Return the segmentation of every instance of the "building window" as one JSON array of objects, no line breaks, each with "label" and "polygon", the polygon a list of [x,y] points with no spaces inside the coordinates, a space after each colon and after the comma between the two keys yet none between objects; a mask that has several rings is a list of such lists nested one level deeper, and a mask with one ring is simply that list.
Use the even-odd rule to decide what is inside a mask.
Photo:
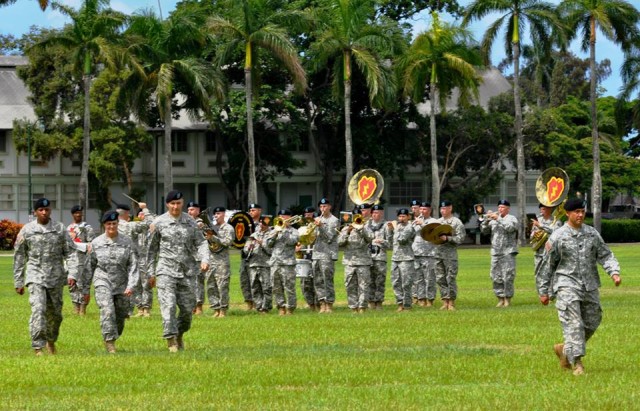
[{"label": "building window", "polygon": [[307,152],[310,150],[309,145],[309,138],[308,133],[300,133],[297,135],[285,135],[282,137],[284,146],[287,150],[292,151],[303,152]]},{"label": "building window", "polygon": [[0,185],[0,211],[6,211],[15,210],[14,203],[15,196],[14,189],[12,185],[4,184],[6,185]]},{"label": "building window", "polygon": [[79,203],[79,189],[77,184],[64,184],[62,187],[63,192],[62,195],[62,199],[63,203],[62,208],[65,210],[70,210],[71,208]]},{"label": "building window", "polygon": [[57,199],[57,192],[55,184],[32,184],[32,198],[28,200],[28,192],[29,188],[27,184],[19,185],[19,209],[32,209],[34,201],[40,198],[46,198],[50,200],[52,209],[58,208]]},{"label": "building window", "polygon": [[6,153],[7,149],[7,137],[8,133],[7,130],[0,130],[0,153]]},{"label": "building window", "polygon": [[172,152],[180,152],[184,153],[188,152],[188,133],[185,131],[173,131],[172,134]]},{"label": "building window", "polygon": [[406,205],[410,204],[410,201],[414,199],[422,199],[424,195],[423,188],[423,183],[419,181],[400,181],[396,182],[391,182],[390,187],[389,203],[396,205]]},{"label": "building window", "polygon": [[208,131],[205,133],[205,151],[208,153],[212,153],[216,151],[216,144],[214,132]]}]

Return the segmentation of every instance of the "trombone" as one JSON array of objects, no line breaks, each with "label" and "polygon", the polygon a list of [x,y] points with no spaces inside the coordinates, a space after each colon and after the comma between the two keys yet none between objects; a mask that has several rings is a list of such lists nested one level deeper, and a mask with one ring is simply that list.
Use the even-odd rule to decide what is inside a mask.
[{"label": "trombone", "polygon": [[274,230],[277,231],[281,231],[285,228],[292,225],[296,224],[303,220],[303,217],[300,215],[296,215],[286,219],[284,219],[281,217],[276,217],[274,220]]}]

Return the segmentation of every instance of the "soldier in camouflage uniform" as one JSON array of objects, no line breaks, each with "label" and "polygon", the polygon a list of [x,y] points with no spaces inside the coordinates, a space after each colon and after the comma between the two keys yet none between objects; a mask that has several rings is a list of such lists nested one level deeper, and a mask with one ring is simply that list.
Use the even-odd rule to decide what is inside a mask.
[{"label": "soldier in camouflage uniform", "polygon": [[[269,262],[271,269],[271,275],[273,296],[280,315],[292,315],[297,305],[295,267],[296,263],[295,252],[295,247],[299,238],[299,234],[297,230],[285,223],[281,227],[275,226],[266,238],[266,245],[271,254]],[[292,216],[291,210],[287,209],[278,210],[278,216],[285,221]]]},{"label": "soldier in camouflage uniform", "polygon": [[[146,273],[147,265],[146,261],[149,242],[149,234],[148,229],[139,235],[137,247],[138,253],[138,269],[140,281],[134,289],[134,300],[136,299],[135,292],[139,293],[137,301],[138,312],[136,316],[147,317],[151,316],[150,311],[152,307],[153,299],[153,291],[149,286],[147,272]],[[138,221],[153,221],[154,214],[150,213],[148,209],[144,208],[139,211],[138,216]]]},{"label": "soldier in camouflage uniform", "polygon": [[269,233],[269,227],[261,222],[256,225],[255,233],[251,234],[243,249],[245,262],[248,269],[253,300],[256,310],[261,313],[268,313],[272,308],[272,282],[270,272],[269,262],[270,254],[267,252],[265,240]]},{"label": "soldier in camouflage uniform", "polygon": [[338,243],[337,238],[339,233],[338,229],[340,224],[338,219],[330,213],[332,208],[330,201],[326,198],[322,198],[318,204],[320,215],[315,219],[316,229],[316,240],[313,247],[312,262],[313,277],[314,285],[316,290],[317,300],[320,305],[319,313],[331,313],[335,299],[334,279],[335,269],[335,262],[338,257]]},{"label": "soldier in camouflage uniform", "polygon": [[428,202],[420,202],[419,214],[412,222],[416,235],[412,247],[415,259],[415,270],[416,276],[414,280],[412,294],[414,300],[419,306],[432,307],[436,296],[435,265],[435,260],[436,246],[432,243],[424,240],[421,236],[421,229],[428,224],[436,222],[436,219],[431,217],[431,204]]},{"label": "soldier in camouflage uniform", "polygon": [[[85,243],[90,242],[95,236],[93,228],[87,223],[83,221],[83,206],[77,205],[71,208],[73,222],[66,227],[71,237],[74,242]],[[70,255],[66,262],[69,277],[75,278],[79,278],[78,267],[83,267],[86,254],[77,250],[72,250]],[[82,291],[76,287],[75,289],[70,289],[70,297],[74,307],[74,313],[80,315],[85,315],[87,306],[84,302]]]},{"label": "soldier in camouflage uniform", "polygon": [[411,309],[412,305],[412,298],[411,294],[415,272],[415,261],[412,246],[416,234],[409,220],[410,212],[407,208],[402,208],[397,211],[397,223],[394,228],[392,222],[388,223],[388,227],[393,230],[392,251],[391,282],[398,307],[397,311],[400,312]]},{"label": "soldier in camouflage uniform", "polygon": [[596,331],[602,319],[602,312],[598,290],[601,284],[597,266],[598,262],[618,287],[621,282],[619,263],[598,232],[592,226],[583,225],[586,205],[582,199],[572,199],[564,203],[568,218],[567,223],[552,234],[547,243],[543,262],[536,273],[537,288],[541,303],[545,305],[549,304],[549,297],[553,292],[556,297],[556,307],[563,332],[564,344],[554,344],[554,350],[560,361],[561,366],[566,369],[573,369],[574,376],[584,374],[584,367],[581,359],[586,355],[586,343]]},{"label": "soldier in camouflage uniform", "polygon": [[[320,307],[317,297],[312,272],[309,276],[300,278],[300,285],[304,299],[312,311],[317,311]],[[313,244],[305,245],[298,243],[296,246],[296,254],[298,259],[312,260],[313,250],[312,252]],[[306,224],[315,221],[315,213],[316,209],[312,206],[307,206],[303,211],[303,216]]]},{"label": "soldier in camouflage uniform", "polygon": [[[537,235],[536,233],[543,231],[547,234],[547,238],[551,234],[557,229],[562,226],[562,221],[553,217],[552,213],[553,211],[553,207],[548,207],[540,203],[539,206],[540,213],[535,220],[532,220],[531,238],[533,239]],[[545,248],[543,243],[534,253],[534,272],[538,271],[538,266],[542,261]]]},{"label": "soldier in camouflage uniform", "polygon": [[372,205],[371,217],[366,224],[373,237],[369,249],[372,258],[371,275],[367,298],[369,302],[369,308],[376,309],[382,309],[382,304],[384,300],[385,289],[387,274],[387,250],[390,248],[393,235],[393,230],[391,230],[384,220],[384,208],[380,205]]},{"label": "soldier in camouflage uniform", "polygon": [[192,320],[192,311],[196,304],[195,293],[195,261],[201,260],[200,270],[205,271],[209,268],[209,260],[207,242],[191,217],[181,211],[184,205],[183,194],[173,189],[167,195],[165,199],[168,211],[154,220],[150,228],[149,248],[147,254],[147,272],[151,289],[157,284],[158,290],[158,297],[163,323],[163,337],[167,340],[169,351],[173,353],[184,348],[183,339],[183,334],[190,329]]},{"label": "soldier in camouflage uniform", "polygon": [[[371,268],[372,260],[369,246],[373,238],[373,234],[365,223],[358,225],[354,223],[348,225],[343,228],[338,238],[339,246],[344,247],[343,262],[348,306],[353,312],[362,313],[366,311],[368,299],[367,293],[371,277]],[[359,214],[361,218],[360,209],[356,208],[353,212],[354,219]]]},{"label": "soldier in camouflage uniform", "polygon": [[137,258],[131,238],[118,234],[118,213],[113,210],[104,214],[101,220],[106,232],[92,241],[92,251],[88,254],[81,278],[75,278],[82,290],[85,303],[89,303],[90,295],[90,286],[93,281],[96,302],[100,310],[100,320],[102,335],[108,353],[116,353],[115,341],[122,335],[129,308],[129,297],[134,293],[134,288],[139,281],[137,266]]},{"label": "soldier in camouflage uniform", "polygon": [[[197,271],[195,288],[196,292],[196,306],[193,312],[196,315],[201,315],[203,312],[203,307],[205,292],[204,288],[205,280],[205,273],[199,270],[200,261],[195,261],[195,266],[194,270]],[[201,207],[196,201],[189,201],[187,204],[187,214],[195,220],[197,226],[201,229],[204,227],[204,223],[200,215],[201,211]]]},{"label": "soldier in camouflage uniform", "polygon": [[[240,264],[240,283],[241,291],[248,311],[257,309],[252,293],[252,288],[250,272],[246,264],[246,259],[242,257]],[[251,203],[248,207],[248,213],[251,217],[253,221],[253,225],[256,230],[261,223],[262,208],[259,204]]]},{"label": "soldier in camouflage uniform", "polygon": [[441,217],[436,221],[442,224],[446,224],[451,226],[453,230],[453,236],[441,235],[440,240],[444,242],[438,246],[436,250],[436,281],[440,289],[441,298],[443,303],[441,310],[455,310],[455,301],[457,298],[457,285],[458,263],[457,249],[458,245],[462,244],[466,235],[465,229],[463,224],[458,218],[453,216],[452,207],[452,203],[447,200],[440,201],[440,211]]},{"label": "soldier in camouflage uniform", "polygon": [[490,276],[492,280],[493,290],[495,295],[498,299],[497,307],[508,307],[514,294],[514,284],[516,273],[516,256],[518,253],[517,234],[518,226],[518,221],[515,216],[509,214],[510,209],[510,205],[509,201],[503,199],[498,202],[498,213],[488,213],[486,217],[481,223],[481,232],[484,234],[491,234],[491,261]]},{"label": "soldier in camouflage uniform", "polygon": [[208,230],[204,233],[210,245],[210,250],[209,259],[210,265],[209,269],[206,273],[206,287],[211,309],[214,311],[214,317],[219,318],[225,318],[229,305],[229,299],[230,266],[229,247],[233,244],[234,230],[232,226],[225,222],[226,208],[217,206],[214,210],[214,230]]},{"label": "soldier in camouflage uniform", "polygon": [[50,217],[51,213],[50,201],[45,198],[40,198],[35,202],[34,207],[36,219],[24,225],[16,237],[13,269],[14,285],[16,292],[22,296],[26,285],[29,291],[29,302],[31,306],[31,315],[29,323],[31,338],[31,345],[37,356],[42,355],[42,349],[46,347],[47,351],[51,354],[56,354],[55,342],[57,341],[62,320],[63,288],[66,282],[71,288],[77,287],[74,279],[68,279],[65,273],[63,261],[70,256],[71,249],[78,249],[84,251],[91,248],[84,243],[76,243],[72,241],[68,231],[62,223],[52,221]]}]

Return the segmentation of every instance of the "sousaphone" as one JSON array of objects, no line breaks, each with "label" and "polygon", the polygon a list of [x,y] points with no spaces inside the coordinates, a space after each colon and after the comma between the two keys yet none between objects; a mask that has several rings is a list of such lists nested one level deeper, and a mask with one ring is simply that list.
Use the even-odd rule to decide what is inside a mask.
[{"label": "sousaphone", "polygon": [[367,203],[372,204],[376,204],[380,201],[384,188],[384,180],[381,174],[377,171],[373,169],[363,169],[356,173],[350,180],[348,188],[348,194],[351,200],[354,204],[359,205]]},{"label": "sousaphone", "polygon": [[[562,169],[558,167],[552,167],[543,171],[541,175],[536,182],[536,197],[541,204],[547,207],[555,207],[553,214],[553,225],[559,219],[566,215],[564,208],[564,202],[566,201],[569,190],[569,179],[567,173]],[[531,238],[530,245],[535,252],[547,242],[549,234],[543,230],[537,230]]]}]

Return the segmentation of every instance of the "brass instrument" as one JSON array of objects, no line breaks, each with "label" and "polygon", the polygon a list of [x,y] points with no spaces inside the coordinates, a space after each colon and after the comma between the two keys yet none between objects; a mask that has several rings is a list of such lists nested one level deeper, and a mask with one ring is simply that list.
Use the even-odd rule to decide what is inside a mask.
[{"label": "brass instrument", "polygon": [[274,230],[278,231],[282,230],[288,226],[299,223],[303,218],[303,217],[299,215],[295,215],[286,219],[284,219],[281,217],[276,217],[274,220]]},{"label": "brass instrument", "polygon": [[426,241],[430,242],[437,245],[442,244],[446,241],[440,239],[440,236],[443,235],[449,236],[453,235],[453,230],[452,226],[435,222],[426,225],[422,228],[420,232],[420,236]]},{"label": "brass instrument", "polygon": [[478,222],[479,223],[481,223],[487,219],[497,215],[497,213],[490,210],[486,211],[483,204],[475,204],[474,206],[474,210],[477,216]]},{"label": "brass instrument", "polygon": [[[552,226],[560,219],[566,215],[564,206],[569,190],[569,177],[563,169],[556,167],[545,169],[536,182],[536,196],[540,203],[547,207],[556,207],[552,213],[553,219]],[[545,230],[538,230],[533,233],[530,244],[535,252],[547,242],[549,235]]]},{"label": "brass instrument", "polygon": [[[201,212],[198,216],[202,223],[201,230],[204,232],[211,232],[217,236],[220,227],[216,224],[212,224],[209,217],[209,207]],[[221,244],[209,241],[207,238],[209,249],[212,253],[218,253],[222,251],[223,247]]]},{"label": "brass instrument", "polygon": [[316,239],[316,235],[315,231],[317,227],[313,218],[311,221],[308,221],[303,225],[298,228],[299,238],[299,244],[308,246],[314,243]]},{"label": "brass instrument", "polygon": [[363,228],[365,223],[365,220],[363,216],[359,214],[356,214],[353,219],[353,221],[351,224],[351,226],[355,229],[359,230]]},{"label": "brass instrument", "polygon": [[382,176],[378,171],[371,169],[363,169],[354,175],[349,182],[348,187],[348,194],[352,202],[357,205],[365,204],[366,203],[375,204],[379,203],[381,197],[384,189],[384,180]]}]

